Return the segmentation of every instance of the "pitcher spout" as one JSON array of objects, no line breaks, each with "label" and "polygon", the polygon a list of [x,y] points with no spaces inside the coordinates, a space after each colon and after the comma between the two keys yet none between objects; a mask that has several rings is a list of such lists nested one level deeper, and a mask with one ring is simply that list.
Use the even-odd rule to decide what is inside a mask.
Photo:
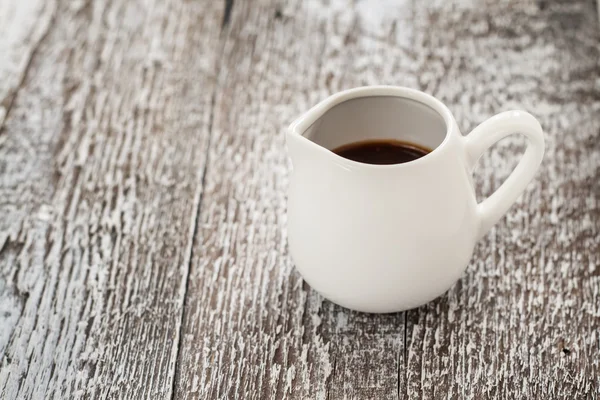
[{"label": "pitcher spout", "polygon": [[336,104],[341,100],[339,95],[334,95],[320,102],[295,120],[288,128],[286,135],[286,142],[291,160],[293,165],[296,166],[304,160],[310,160],[315,161],[316,157],[323,158],[327,158],[334,155],[327,148],[327,146],[320,142],[315,136],[322,122],[322,117]]},{"label": "pitcher spout", "polygon": [[291,125],[286,134],[286,144],[288,149],[288,153],[294,167],[295,168],[306,160],[310,160],[320,150],[325,150],[301,134],[293,130]]}]

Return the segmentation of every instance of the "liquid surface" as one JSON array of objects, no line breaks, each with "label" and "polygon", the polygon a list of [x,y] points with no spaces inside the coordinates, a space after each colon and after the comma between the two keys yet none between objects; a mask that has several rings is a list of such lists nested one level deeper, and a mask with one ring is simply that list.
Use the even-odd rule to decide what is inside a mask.
[{"label": "liquid surface", "polygon": [[406,163],[423,157],[432,150],[416,144],[394,140],[371,140],[347,144],[332,150],[335,153],[343,157],[351,160],[368,164],[385,165]]}]

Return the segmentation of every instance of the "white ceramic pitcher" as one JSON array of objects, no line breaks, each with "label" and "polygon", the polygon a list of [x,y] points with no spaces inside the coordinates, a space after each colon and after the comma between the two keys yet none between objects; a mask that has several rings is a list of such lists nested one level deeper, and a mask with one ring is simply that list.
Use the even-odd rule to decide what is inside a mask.
[{"label": "white ceramic pitcher", "polygon": [[[435,98],[419,91],[400,87],[374,86],[353,89],[333,95],[317,105],[292,123],[287,134],[287,144],[293,167],[288,200],[288,226],[289,248],[295,265],[309,285],[331,301],[352,309],[369,312],[395,312],[419,306],[444,293],[460,276],[468,264],[475,244],[507,211],[533,177],[541,162],[544,151],[543,131],[537,120],[525,111],[508,111],[494,116],[477,127],[466,137],[462,135],[449,109]],[[528,147],[518,166],[498,190],[483,202],[477,203],[470,174],[482,153],[502,138],[517,133],[523,134],[528,140]],[[429,154],[408,163],[389,165],[364,164],[338,156],[330,150],[345,144],[372,139],[396,139],[410,142],[433,149]]]}]

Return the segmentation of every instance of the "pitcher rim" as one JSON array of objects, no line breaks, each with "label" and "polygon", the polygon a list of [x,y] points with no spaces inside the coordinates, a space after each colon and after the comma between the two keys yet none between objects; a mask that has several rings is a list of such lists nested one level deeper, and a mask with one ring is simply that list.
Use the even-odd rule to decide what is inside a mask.
[{"label": "pitcher rim", "polygon": [[[433,96],[422,91],[406,87],[386,85],[374,85],[357,87],[338,92],[321,101],[299,117],[288,128],[288,133],[300,136],[321,151],[325,151],[334,156],[341,165],[365,168],[404,168],[423,163],[430,159],[435,153],[439,154],[449,141],[455,130],[454,117],[446,105]],[[347,159],[322,146],[315,143],[303,135],[309,127],[331,109],[337,105],[349,100],[370,97],[396,97],[409,99],[426,105],[442,117],[446,126],[445,135],[443,141],[428,153],[418,159],[403,163],[395,164],[369,164]]]}]

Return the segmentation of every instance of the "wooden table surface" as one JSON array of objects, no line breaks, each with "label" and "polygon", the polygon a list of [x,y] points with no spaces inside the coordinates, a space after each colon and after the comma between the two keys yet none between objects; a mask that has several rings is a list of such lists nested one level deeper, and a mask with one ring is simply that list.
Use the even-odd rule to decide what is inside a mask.
[{"label": "wooden table surface", "polygon": [[[267,0],[0,0],[0,399],[416,399],[600,399],[600,27],[595,0],[437,0],[433,1]],[[477,246],[472,261],[458,283],[432,303],[400,314],[372,315],[349,311],[322,299],[299,277],[287,253],[286,196],[290,167],[284,144],[284,128],[300,113],[335,91],[366,84],[395,84],[421,89],[446,102],[465,133],[500,110],[523,108],[538,116],[545,130],[548,151],[536,179],[507,215]],[[474,176],[479,199],[491,194],[511,172],[525,145],[517,136],[502,142],[483,157]]]}]

